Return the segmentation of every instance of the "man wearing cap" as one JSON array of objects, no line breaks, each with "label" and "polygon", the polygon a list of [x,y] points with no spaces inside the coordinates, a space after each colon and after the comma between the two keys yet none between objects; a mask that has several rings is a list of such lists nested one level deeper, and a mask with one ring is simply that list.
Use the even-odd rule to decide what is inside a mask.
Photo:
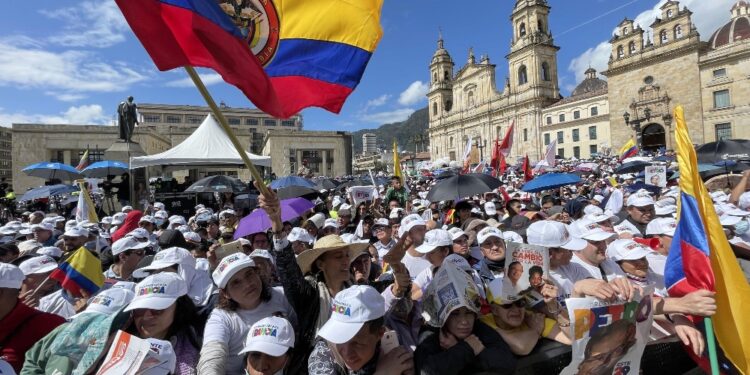
[{"label": "man wearing cap", "polygon": [[388,188],[384,197],[384,202],[389,202],[395,198],[399,203],[400,207],[405,208],[408,198],[408,193],[406,189],[402,184],[402,181],[400,177],[395,175],[391,177],[391,187]]},{"label": "man wearing cap", "polygon": [[373,227],[373,233],[377,239],[377,241],[371,244],[370,253],[377,259],[380,266],[383,266],[382,257],[386,255],[393,247],[396,243],[392,236],[392,231],[388,219],[384,218],[380,218],[375,221]]},{"label": "man wearing cap", "polygon": [[[331,309],[332,313],[331,317],[317,334],[323,340],[317,340],[308,363],[308,370],[311,375],[336,375],[361,374],[365,375],[378,374],[402,374],[413,370],[413,354],[405,348],[400,346],[382,355],[379,343],[386,330],[384,324],[386,312],[384,299],[373,287],[358,285],[341,291],[334,298]],[[336,359],[338,356],[344,362],[342,367]],[[332,348],[337,351],[335,355]]]},{"label": "man wearing cap", "polygon": [[422,244],[424,240],[426,232],[426,223],[418,214],[411,214],[402,219],[399,231],[403,233],[402,236],[406,236],[403,246],[406,247],[404,256],[401,261],[407,269],[411,277],[412,281],[424,270],[430,268],[430,262],[424,258],[422,254],[415,249]]},{"label": "man wearing cap", "polygon": [[431,266],[418,274],[414,280],[412,291],[412,298],[416,300],[420,300],[422,295],[432,281],[434,275],[442,264],[446,257],[450,255],[452,251],[453,241],[452,235],[448,231],[441,229],[434,229],[426,232],[424,242],[416,248],[417,252],[423,255],[426,260],[430,262]]},{"label": "man wearing cap", "polygon": [[55,280],[49,279],[50,274],[57,268],[57,264],[55,260],[48,256],[35,256],[22,261],[19,266],[25,277],[23,284],[20,289],[20,296],[29,307],[37,307],[40,299],[53,291],[57,283]]},{"label": "man wearing cap", "polygon": [[340,229],[340,233],[353,233],[355,229],[351,222],[352,216],[351,205],[346,203],[342,203],[340,208],[337,214],[338,225]]},{"label": "man wearing cap", "polygon": [[335,219],[330,218],[325,220],[323,227],[321,229],[322,233],[321,236],[325,236],[327,235],[334,234],[338,235],[339,233],[339,227],[338,223],[336,219]]},{"label": "man wearing cap", "polygon": [[133,274],[139,263],[143,258],[145,254],[145,248],[149,246],[149,242],[143,242],[134,237],[126,236],[112,244],[112,254],[115,262],[104,273],[104,278],[120,281],[134,281]]},{"label": "man wearing cap", "polygon": [[615,231],[619,234],[626,232],[630,233],[634,236],[643,237],[646,232],[646,227],[651,220],[655,217],[655,202],[648,192],[641,190],[630,195],[627,200],[627,215],[622,222],[615,227]]},{"label": "man wearing cap", "polygon": [[497,278],[503,277],[504,271],[506,253],[506,247],[503,235],[499,229],[492,227],[485,227],[477,233],[477,242],[481,251],[483,258],[477,263],[473,267],[479,274],[484,282],[487,283]]},{"label": "man wearing cap", "polygon": [[71,254],[77,250],[85,245],[88,241],[89,233],[86,229],[79,227],[74,227],[67,230],[63,235],[64,246],[65,253],[64,257]]},{"label": "man wearing cap", "polygon": [[287,239],[291,244],[292,249],[295,255],[298,255],[304,251],[310,248],[315,239],[304,229],[299,227],[296,227],[291,230],[287,236]]},{"label": "man wearing cap", "polygon": [[0,356],[10,364],[16,372],[20,373],[26,352],[38,341],[59,325],[65,322],[63,318],[55,315],[41,312],[25,305],[19,299],[19,292],[25,278],[24,274],[18,267],[0,262]]},{"label": "man wearing cap", "polygon": [[40,223],[40,224],[31,225],[30,229],[34,235],[34,239],[43,246],[53,246],[57,240],[53,233],[54,229],[53,225],[49,223]]}]

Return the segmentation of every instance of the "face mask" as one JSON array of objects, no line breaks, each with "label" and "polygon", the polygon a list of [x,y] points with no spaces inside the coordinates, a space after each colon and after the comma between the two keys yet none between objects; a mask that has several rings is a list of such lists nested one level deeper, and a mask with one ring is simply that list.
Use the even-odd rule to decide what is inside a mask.
[{"label": "face mask", "polygon": [[747,233],[750,228],[750,222],[747,222],[749,221],[743,219],[743,220],[734,225],[734,230],[736,235],[740,236],[746,233]]},{"label": "face mask", "polygon": [[165,220],[163,219],[155,219],[155,221],[156,225],[160,227],[161,226],[164,224]]}]

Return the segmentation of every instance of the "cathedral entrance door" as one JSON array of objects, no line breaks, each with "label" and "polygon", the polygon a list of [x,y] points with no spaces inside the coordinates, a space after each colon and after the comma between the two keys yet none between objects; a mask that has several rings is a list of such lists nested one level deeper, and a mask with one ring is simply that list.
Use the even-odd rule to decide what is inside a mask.
[{"label": "cathedral entrance door", "polygon": [[655,152],[659,150],[659,148],[666,147],[666,136],[665,132],[664,127],[659,124],[655,123],[651,123],[644,127],[642,131],[642,147],[644,151]]}]

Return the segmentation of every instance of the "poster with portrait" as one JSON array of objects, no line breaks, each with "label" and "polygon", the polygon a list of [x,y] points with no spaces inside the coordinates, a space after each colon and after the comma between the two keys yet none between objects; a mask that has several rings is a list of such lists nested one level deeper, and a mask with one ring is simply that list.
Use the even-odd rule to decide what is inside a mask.
[{"label": "poster with portrait", "polygon": [[423,317],[428,325],[435,327],[441,327],[453,310],[461,307],[465,307],[472,311],[479,313],[481,305],[481,296],[474,280],[468,273],[460,269],[456,264],[449,260],[445,260],[430,283],[425,292],[422,301]]},{"label": "poster with portrait", "polygon": [[562,375],[615,375],[638,374],[642,355],[649,338],[649,334],[653,319],[652,300],[653,287],[646,287],[641,295],[638,291],[633,301],[628,302],[623,300],[611,303],[592,298],[570,298],[566,300],[571,323],[569,329],[569,334],[573,341],[572,348],[572,362],[562,371]]},{"label": "poster with portrait", "polygon": [[657,165],[653,166],[645,166],[645,183],[661,187],[666,187],[667,183],[667,177],[666,173],[667,167],[664,165]]},{"label": "poster with portrait", "polygon": [[549,271],[549,256],[548,249],[541,246],[512,242],[508,242],[506,251],[505,274],[503,278],[503,299],[507,301],[514,301],[524,297],[531,298],[529,302],[540,301],[542,300],[540,292],[544,284],[544,280],[548,279]]}]

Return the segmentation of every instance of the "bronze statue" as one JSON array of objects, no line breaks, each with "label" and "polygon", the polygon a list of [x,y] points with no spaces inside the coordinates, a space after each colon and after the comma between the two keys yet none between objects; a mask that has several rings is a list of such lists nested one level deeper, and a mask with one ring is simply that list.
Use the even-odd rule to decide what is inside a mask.
[{"label": "bronze statue", "polygon": [[134,132],[135,125],[139,124],[137,116],[137,105],[133,102],[134,98],[130,95],[126,101],[121,102],[118,106],[117,113],[118,111],[119,138],[129,143],[130,143]]}]

